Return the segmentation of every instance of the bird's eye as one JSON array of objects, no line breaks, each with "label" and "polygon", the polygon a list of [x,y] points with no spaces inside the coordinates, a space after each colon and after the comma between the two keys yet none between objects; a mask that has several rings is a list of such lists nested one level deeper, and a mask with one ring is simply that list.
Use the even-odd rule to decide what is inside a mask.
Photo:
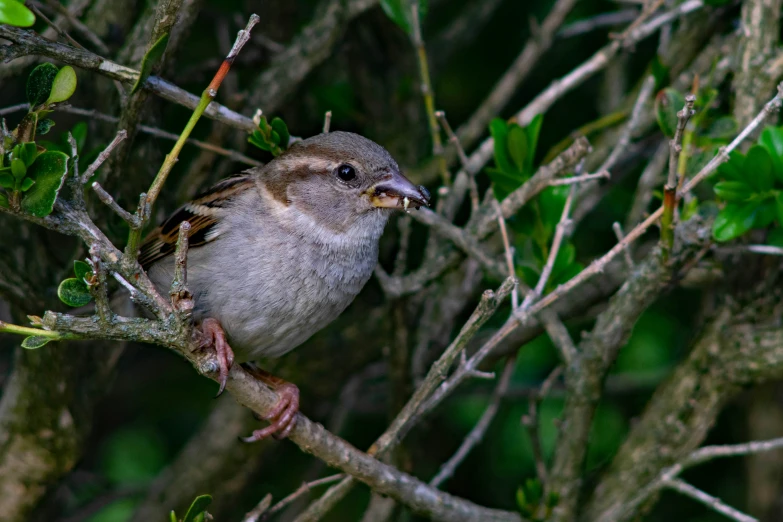
[{"label": "bird's eye", "polygon": [[353,166],[346,164],[342,164],[337,169],[337,175],[342,181],[346,182],[350,182],[356,178],[356,172]]}]

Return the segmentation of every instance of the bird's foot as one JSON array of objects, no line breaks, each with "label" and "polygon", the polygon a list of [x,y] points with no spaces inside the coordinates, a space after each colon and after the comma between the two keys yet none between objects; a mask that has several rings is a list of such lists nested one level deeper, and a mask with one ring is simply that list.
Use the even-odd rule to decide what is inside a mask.
[{"label": "bird's foot", "polygon": [[230,370],[234,360],[234,354],[226,339],[225,333],[219,321],[212,318],[207,318],[201,323],[200,330],[201,337],[199,344],[199,348],[203,348],[214,347],[219,365],[219,390],[217,396],[221,395],[225,388]]},{"label": "bird's foot", "polygon": [[288,437],[296,424],[296,416],[299,410],[300,392],[296,385],[274,376],[267,372],[258,368],[253,368],[248,371],[254,376],[269,386],[277,393],[279,398],[273,409],[261,418],[270,422],[270,425],[262,429],[256,430],[248,437],[242,438],[243,442],[255,442],[271,436],[279,440]]}]

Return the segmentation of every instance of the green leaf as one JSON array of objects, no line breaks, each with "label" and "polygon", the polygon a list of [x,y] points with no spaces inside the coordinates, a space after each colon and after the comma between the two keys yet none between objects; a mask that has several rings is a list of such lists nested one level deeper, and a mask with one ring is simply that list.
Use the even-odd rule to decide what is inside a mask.
[{"label": "green leaf", "polygon": [[748,182],[759,191],[767,191],[772,188],[774,181],[772,171],[773,167],[770,155],[764,147],[756,145],[749,150],[747,155],[743,164],[743,173]]},{"label": "green leaf", "polygon": [[0,24],[6,24],[21,27],[31,27],[35,22],[35,16],[31,10],[24,6],[23,2],[21,2],[14,0],[0,0]]},{"label": "green leaf", "polygon": [[775,200],[776,212],[778,224],[779,226],[783,227],[783,192],[780,192],[776,195]]},{"label": "green leaf", "polygon": [[67,170],[67,164],[68,156],[62,152],[54,151],[48,151],[39,155],[35,162],[28,171],[28,175],[37,183],[25,195],[21,202],[21,206],[24,211],[38,217],[45,217],[51,213],[58,194],[63,184]]},{"label": "green leaf", "polygon": [[170,517],[170,522],[178,522],[174,510],[172,510],[169,515]]},{"label": "green leaf", "polygon": [[24,192],[28,191],[35,183],[35,181],[29,177],[27,177],[22,180],[20,187],[20,191]]},{"label": "green leaf", "polygon": [[22,341],[21,346],[26,349],[36,349],[41,347],[45,345],[51,341],[56,339],[46,336],[29,336]]},{"label": "green leaf", "polygon": [[656,55],[652,62],[650,67],[651,73],[655,79],[655,88],[658,89],[669,83],[670,69],[664,65],[659,55]]},{"label": "green leaf", "polygon": [[683,96],[676,90],[672,88],[665,88],[656,96],[655,107],[656,118],[661,129],[666,136],[672,138],[675,133],[678,121],[677,112],[683,108],[685,102]]},{"label": "green leaf", "polygon": [[87,122],[80,122],[75,124],[71,130],[71,134],[75,141],[77,145],[77,151],[81,153],[86,141],[87,131]]},{"label": "green leaf", "polygon": [[741,181],[721,181],[715,185],[714,190],[717,196],[727,201],[742,201],[746,200],[753,195],[754,191],[752,187]]},{"label": "green leaf", "polygon": [[13,156],[22,160],[28,169],[34,162],[38,154],[37,147],[35,142],[27,142],[16,145],[13,150]]},{"label": "green leaf", "polygon": [[526,172],[531,173],[537,147],[538,140],[543,121],[543,115],[538,113],[525,128],[528,139],[529,152],[527,158]]},{"label": "green leaf", "polygon": [[35,68],[28,77],[26,89],[27,99],[31,108],[37,107],[48,99],[51,91],[54,80],[58,73],[58,68],[54,65],[50,63],[43,63]]},{"label": "green leaf", "polygon": [[59,103],[67,100],[74,94],[77,84],[77,78],[74,69],[69,66],[63,66],[58,72],[54,79],[50,94],[46,102],[47,105],[55,103]]},{"label": "green leaf", "polygon": [[287,150],[290,139],[290,133],[284,121],[280,117],[276,117],[272,119],[270,124],[272,129],[279,135],[279,144],[283,150]]},{"label": "green leaf", "polygon": [[9,208],[9,202],[7,196],[4,194],[0,193],[0,207],[7,208]]},{"label": "green leaf", "polygon": [[779,183],[783,183],[783,128],[777,127],[767,126],[762,132],[759,139],[759,144],[769,152],[773,165],[773,172],[775,177]]},{"label": "green leaf", "polygon": [[253,145],[261,149],[261,150],[270,151],[272,150],[272,145],[267,142],[262,134],[258,131],[254,131],[248,138],[248,142]]},{"label": "green leaf", "polygon": [[91,267],[88,263],[78,260],[74,260],[74,272],[77,279],[82,280],[86,279],[93,272]]},{"label": "green leaf", "polygon": [[272,129],[270,138],[272,143],[279,146],[280,142],[280,136],[274,129],[273,131]]},{"label": "green leaf", "polygon": [[169,33],[166,33],[155,42],[146,53],[143,59],[141,67],[140,75],[133,87],[131,93],[132,94],[139,90],[150,76],[154,67],[159,63],[166,49],[169,39]]},{"label": "green leaf", "polygon": [[73,307],[80,307],[86,305],[91,301],[92,297],[86,284],[82,280],[74,278],[70,278],[62,281],[58,288],[57,294],[60,300],[67,305]]},{"label": "green leaf", "polygon": [[754,221],[751,228],[766,228],[776,219],[776,203],[775,198],[767,198],[758,205]]},{"label": "green leaf", "polygon": [[497,168],[503,171],[511,173],[515,171],[508,155],[508,136],[509,130],[505,120],[498,118],[494,118],[489,125],[490,131],[494,141],[494,157]]},{"label": "green leaf", "polygon": [[732,138],[738,133],[739,127],[737,122],[733,117],[725,116],[717,119],[710,125],[705,134],[707,137],[718,140],[724,140]]},{"label": "green leaf", "polygon": [[[381,0],[381,5],[384,11],[389,18],[404,31],[410,35],[412,23],[411,2],[408,0]],[[428,9],[428,0],[419,0],[418,5],[420,22],[425,16]]]},{"label": "green leaf", "polygon": [[530,152],[528,136],[525,130],[517,124],[512,124],[508,126],[507,139],[507,145],[508,153],[515,166],[517,171],[521,173],[526,171],[526,161]]},{"label": "green leaf", "polygon": [[494,168],[487,168],[486,171],[490,179],[493,183],[493,190],[496,198],[501,201],[522,184],[521,175],[510,173]]},{"label": "green leaf", "polygon": [[11,173],[7,172],[0,172],[0,187],[10,190],[14,188],[15,184],[15,180]]},{"label": "green leaf", "polygon": [[745,156],[738,152],[732,151],[729,155],[729,160],[719,165],[717,172],[719,176],[727,179],[745,182],[745,177],[743,173],[743,167],[745,159]]},{"label": "green leaf", "polygon": [[188,510],[182,522],[195,522],[196,516],[204,513],[212,501],[212,497],[209,495],[201,495],[196,498],[191,505]]},{"label": "green leaf", "polygon": [[520,510],[528,511],[528,501],[523,487],[521,485],[517,490],[516,494],[516,498],[517,504]]},{"label": "green leaf", "polygon": [[48,119],[43,119],[38,122],[36,129],[36,135],[46,135],[55,124],[54,120]]},{"label": "green leaf", "polygon": [[725,208],[720,211],[713,224],[713,237],[718,241],[725,242],[737,238],[746,232],[752,227],[755,220],[755,215],[758,208],[758,202],[750,202],[741,204],[733,203],[727,204]]},{"label": "green leaf", "polygon": [[11,159],[11,171],[13,175],[16,180],[21,180],[26,175],[27,169],[23,160],[18,158]]}]

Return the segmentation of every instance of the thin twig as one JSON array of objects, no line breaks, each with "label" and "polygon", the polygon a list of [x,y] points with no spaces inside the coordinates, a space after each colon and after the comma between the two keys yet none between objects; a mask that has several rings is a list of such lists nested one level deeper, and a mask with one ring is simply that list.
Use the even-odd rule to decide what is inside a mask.
[{"label": "thin twig", "polygon": [[[226,149],[222,147],[196,139],[188,138],[185,143],[221,155],[226,156],[235,161],[253,166],[258,166],[263,164],[237,151]],[[111,123],[119,123],[119,118],[98,112],[94,110],[88,110],[65,105],[57,108],[57,112],[61,112],[85,116],[94,119]],[[146,125],[138,125],[138,131],[157,137],[176,141],[179,139],[179,135],[153,127]],[[8,108],[0,109],[0,116],[23,110],[29,109],[27,103],[6,107]]]},{"label": "thin twig", "polygon": [[326,111],[324,118],[323,128],[322,132],[325,134],[329,132],[331,123],[332,115],[332,111]]},{"label": "thin twig", "polygon": [[261,512],[263,518],[249,518],[246,516],[243,522],[251,522],[268,520],[273,515],[281,511],[288,506],[304,495],[310,492],[314,488],[319,486],[331,484],[347,477],[344,473],[340,473],[308,482],[303,483],[297,490],[282,499],[266,511]]},{"label": "thin twig", "polygon": [[127,137],[127,133],[124,129],[117,132],[117,133],[113,139],[84,172],[81,177],[81,183],[85,185],[97,170],[108,158],[112,151],[116,148],[119,143]]},{"label": "thin twig", "polygon": [[436,475],[429,483],[434,487],[439,487],[454,474],[457,468],[464,460],[472,449],[480,443],[499,408],[500,402],[508,387],[515,366],[516,356],[509,356],[506,361],[503,371],[490,400],[489,404],[476,424],[460,445],[458,449],[440,469]]},{"label": "thin twig", "polygon": [[546,484],[548,473],[542,450],[539,428],[538,408],[540,404],[546,397],[550,390],[561,374],[563,370],[563,366],[557,366],[543,382],[537,394],[530,396],[528,402],[528,412],[521,420],[522,424],[527,428],[534,457],[537,475],[542,485]]},{"label": "thin twig", "polygon": [[758,519],[745,514],[723,502],[721,499],[710,495],[680,479],[671,479],[664,482],[662,486],[672,489],[701,503],[713,510],[737,522],[758,522]]},{"label": "thin twig", "polygon": [[67,7],[63,5],[57,0],[47,0],[47,6],[61,14],[68,22],[72,27],[93,44],[98,51],[105,55],[109,54],[110,50],[102,40],[85,24],[78,19]]},{"label": "thin twig", "polygon": [[[494,197],[492,201],[498,217],[497,217],[504,247],[505,256],[508,272],[508,276],[515,278],[516,276],[514,265],[513,251],[511,247],[507,231],[505,220],[503,217],[499,204]],[[519,305],[518,287],[518,283],[512,291],[511,295],[512,305],[512,310],[516,310]]]},{"label": "thin twig", "polygon": [[[621,224],[618,222],[613,222],[612,228],[618,241],[618,242],[622,242],[624,238],[624,235]],[[629,249],[625,247],[624,251],[624,255],[626,264],[629,270],[633,270],[635,265],[633,260]]]},{"label": "thin twig", "polygon": [[550,187],[551,186],[571,185],[599,179],[611,179],[611,174],[607,169],[600,172],[591,174],[586,174],[564,178],[556,179],[549,182]]},{"label": "thin twig", "polygon": [[65,31],[43,14],[38,7],[35,2],[30,2],[29,6],[33,12],[45,22],[58,33],[61,37],[65,38],[68,42],[77,47],[81,49],[85,49],[80,43],[75,40]]},{"label": "thin twig", "polygon": [[551,274],[564,237],[569,224],[569,215],[572,203],[575,193],[576,186],[571,184],[570,189],[563,208],[560,219],[556,227],[554,236],[547,260],[541,272],[540,276],[536,285],[532,292],[527,295],[522,305],[523,309],[529,307],[534,300],[542,295]]},{"label": "thin twig", "polygon": [[[446,133],[450,141],[454,146],[458,156],[461,165],[464,169],[469,161],[459,138],[454,132],[447,119],[444,111],[437,111],[435,114],[441,126]],[[468,180],[469,184],[471,203],[471,208],[474,213],[477,210],[479,205],[479,196],[477,184],[474,175],[470,175]]]},{"label": "thin twig", "polygon": [[136,217],[121,207],[105,189],[104,190],[98,181],[92,183],[92,187],[99,199],[110,208],[127,223],[136,223]]}]

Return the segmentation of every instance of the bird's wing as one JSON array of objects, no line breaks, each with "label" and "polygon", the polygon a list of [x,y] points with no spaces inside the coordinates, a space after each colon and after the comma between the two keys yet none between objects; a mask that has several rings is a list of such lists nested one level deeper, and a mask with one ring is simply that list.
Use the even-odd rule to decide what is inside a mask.
[{"label": "bird's wing", "polygon": [[139,261],[145,270],[161,259],[174,253],[178,236],[180,224],[185,221],[189,222],[191,226],[189,234],[189,246],[194,247],[205,244],[215,239],[218,235],[217,225],[222,217],[226,204],[232,200],[236,195],[254,187],[254,179],[246,174],[222,180],[211,188],[177,210],[157,228],[148,235],[141,247]]}]

